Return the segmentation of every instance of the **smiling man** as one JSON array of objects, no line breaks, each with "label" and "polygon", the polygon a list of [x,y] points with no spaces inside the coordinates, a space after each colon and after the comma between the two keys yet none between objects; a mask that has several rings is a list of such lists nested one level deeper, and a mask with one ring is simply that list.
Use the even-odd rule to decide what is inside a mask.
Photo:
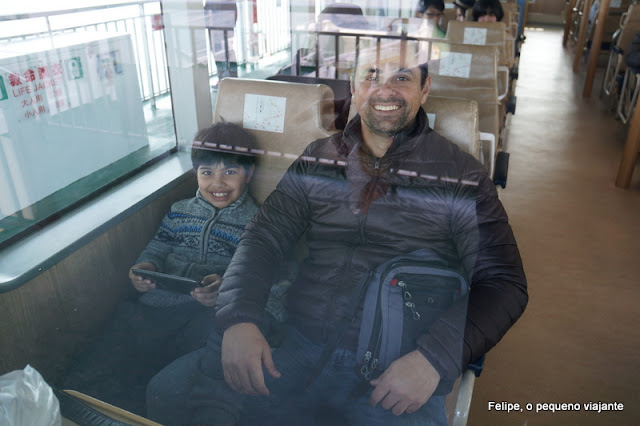
[{"label": "smiling man", "polygon": [[[521,314],[527,302],[526,281],[516,243],[496,191],[483,166],[430,128],[421,104],[427,101],[430,84],[427,66],[418,62],[416,52],[405,45],[362,47],[351,89],[357,114],[341,133],[313,142],[294,163],[243,234],[239,247],[224,277],[217,302],[216,327],[223,334],[222,341],[210,339],[207,347],[181,365],[195,366],[189,374],[157,375],[148,388],[148,402],[158,410],[150,417],[167,424],[209,424],[286,425],[315,424],[321,412],[327,425],[447,425],[443,400],[464,367],[493,347]],[[361,329],[372,325],[364,322],[365,300],[361,293],[370,282],[371,272],[395,257],[427,249],[441,262],[461,273],[470,285],[470,296],[434,310],[422,304],[416,312],[410,303],[401,308],[407,340],[398,356],[385,364],[357,356]],[[301,236],[305,235],[308,252],[288,293],[288,319],[282,344],[273,352],[259,328],[269,290],[281,266]],[[405,300],[433,302],[412,289],[404,294]],[[237,394],[245,394],[243,416],[237,418]],[[373,374],[361,374],[366,362]]]}]

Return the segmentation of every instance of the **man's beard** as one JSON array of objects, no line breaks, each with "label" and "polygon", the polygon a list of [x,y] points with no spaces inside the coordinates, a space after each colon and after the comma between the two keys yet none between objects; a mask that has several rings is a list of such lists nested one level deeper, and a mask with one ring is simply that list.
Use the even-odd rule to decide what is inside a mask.
[{"label": "man's beard", "polygon": [[406,108],[406,103],[404,99],[400,98],[389,98],[387,99],[376,99],[375,101],[371,99],[368,102],[369,104],[388,103],[398,104],[402,110],[401,115],[389,120],[380,120],[373,114],[376,114],[367,108],[362,116],[361,116],[364,122],[371,131],[379,135],[390,137],[407,128],[412,121],[408,116],[409,112]]}]

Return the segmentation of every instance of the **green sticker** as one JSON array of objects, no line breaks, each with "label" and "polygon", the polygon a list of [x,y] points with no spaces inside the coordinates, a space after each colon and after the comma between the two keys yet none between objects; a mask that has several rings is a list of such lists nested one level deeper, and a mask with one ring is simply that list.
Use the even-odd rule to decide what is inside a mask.
[{"label": "green sticker", "polygon": [[65,61],[65,66],[67,74],[67,79],[72,80],[79,79],[83,77],[82,63],[80,57],[74,57]]},{"label": "green sticker", "polygon": [[7,92],[5,87],[3,78],[4,77],[0,76],[0,101],[2,101],[9,98],[8,97]]}]

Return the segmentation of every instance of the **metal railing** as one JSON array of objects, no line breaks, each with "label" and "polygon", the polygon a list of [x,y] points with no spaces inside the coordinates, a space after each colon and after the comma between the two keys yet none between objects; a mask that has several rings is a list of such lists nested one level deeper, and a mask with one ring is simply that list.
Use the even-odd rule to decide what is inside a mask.
[{"label": "metal railing", "polygon": [[[0,47],[4,44],[51,35],[86,31],[125,32],[131,35],[142,101],[151,101],[152,108],[155,108],[157,98],[170,91],[165,46],[165,38],[159,0],[139,0],[109,5],[96,6],[41,12],[0,16]],[[290,36],[288,22],[289,0],[265,0],[254,4],[254,0],[238,0],[239,12],[245,19],[239,19],[235,31],[240,49],[237,56],[238,63],[253,62],[262,57],[268,56],[290,47]],[[209,35],[206,36],[206,46],[209,52],[209,75],[214,76],[217,72]],[[225,39],[225,48],[227,59],[232,48]],[[256,13],[257,24],[250,20]]]},{"label": "metal railing", "polygon": [[165,48],[164,31],[156,23],[161,22],[160,13],[160,2],[156,0],[142,0],[118,4],[23,14],[0,16],[0,45],[38,38],[44,36],[87,31],[128,33],[131,37],[142,99],[151,102],[151,107],[155,108],[157,98],[169,92],[169,83]]}]

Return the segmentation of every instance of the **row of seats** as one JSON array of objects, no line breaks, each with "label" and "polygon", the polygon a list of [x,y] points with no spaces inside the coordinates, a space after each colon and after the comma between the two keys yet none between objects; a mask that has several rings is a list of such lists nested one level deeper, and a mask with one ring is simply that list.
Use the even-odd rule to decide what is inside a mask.
[{"label": "row of seats", "polygon": [[621,16],[618,28],[611,47],[601,90],[601,95],[608,96],[618,118],[626,125],[633,113],[640,89],[640,69],[628,67],[625,59],[635,35],[640,32],[640,4],[631,4],[626,12]]},{"label": "row of seats", "polygon": [[[596,40],[603,40],[602,46],[590,46],[600,52],[601,47],[609,47],[609,55],[601,90],[601,96],[606,96],[616,115],[624,124],[630,123],[624,150],[615,181],[616,186],[627,189],[630,185],[632,176],[640,151],[640,116],[636,107],[640,90],[640,70],[626,65],[627,55],[634,49],[632,41],[635,35],[640,33],[640,10],[637,0],[568,0],[567,5],[563,46],[573,33],[576,44],[574,63],[574,71],[578,71],[578,66],[583,56],[583,46],[589,46],[587,24],[590,26]],[[583,96],[588,97],[590,93],[599,55],[591,51]],[[607,36],[613,29],[613,34],[607,43]]]}]

